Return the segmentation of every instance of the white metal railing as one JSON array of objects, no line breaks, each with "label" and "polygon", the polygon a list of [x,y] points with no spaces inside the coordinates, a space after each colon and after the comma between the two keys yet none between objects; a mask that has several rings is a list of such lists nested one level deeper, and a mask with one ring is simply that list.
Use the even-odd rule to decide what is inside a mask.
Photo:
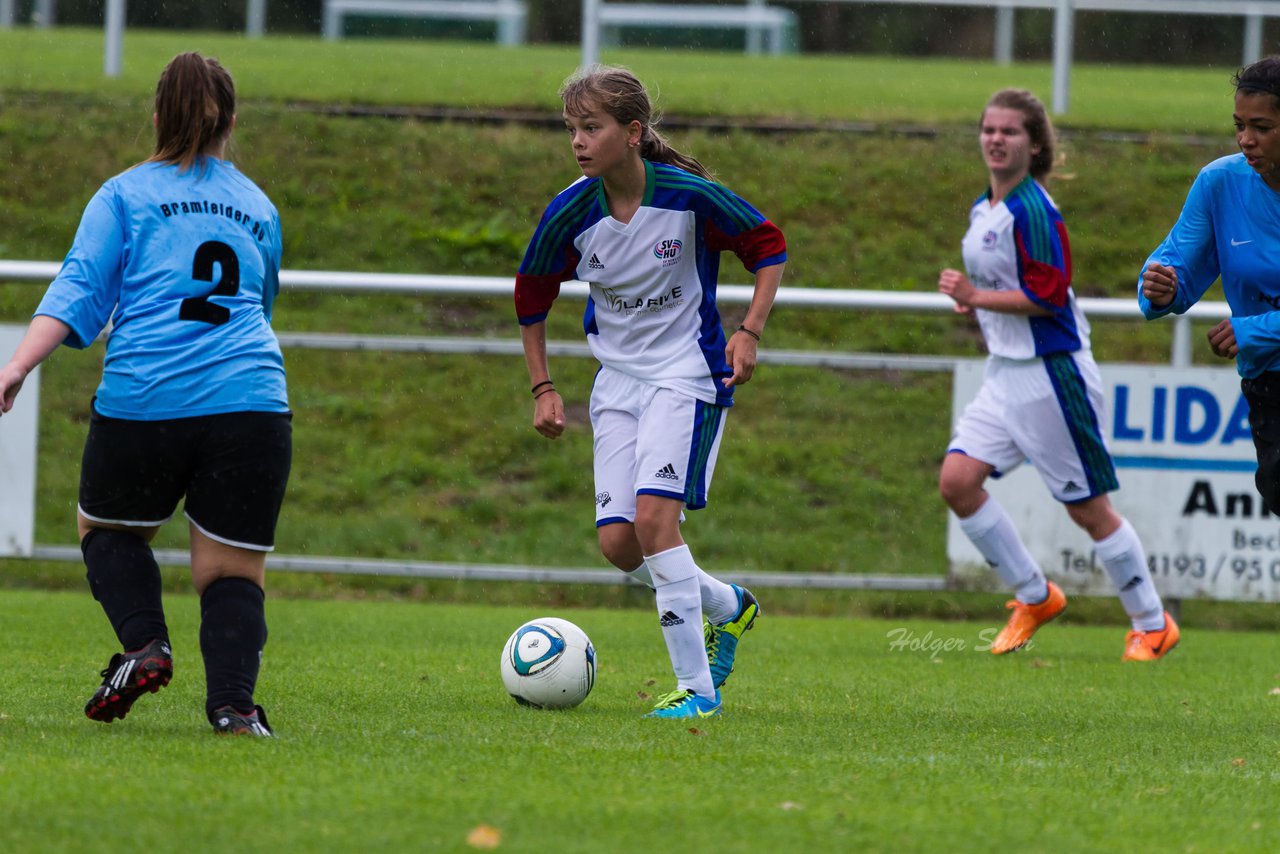
[{"label": "white metal railing", "polygon": [[[375,560],[336,556],[294,556],[270,555],[266,561],[271,570],[466,580],[492,580],[626,585],[632,583],[626,574],[602,569],[449,563],[433,561]],[[415,294],[447,297],[512,298],[512,278],[285,270],[281,274],[281,287],[288,290],[369,294]],[[282,345],[323,349],[370,349],[402,351],[520,355],[523,348],[518,340],[345,335],[277,332]],[[775,305],[791,308],[935,313],[952,311],[952,300],[941,294],[783,287]],[[884,590],[945,590],[949,585],[947,575],[884,576],[855,574],[738,572],[721,573],[725,580],[757,587]],[[937,371],[950,370],[956,360],[952,357],[806,351],[779,351],[768,347],[759,354],[761,363],[845,368]],[[1190,363],[1189,318],[1218,319],[1229,313],[1225,302],[1201,302],[1176,321],[1173,365]],[[54,278],[61,266],[58,262],[0,261],[0,282],[43,284]],[[1140,318],[1136,300],[1083,298],[1079,301],[1085,313],[1098,318]],[[72,562],[80,560],[78,547],[36,544],[28,558]],[[753,288],[745,285],[723,285],[716,290],[720,303],[749,304]],[[551,355],[590,356],[589,347],[579,342],[547,342]],[[155,556],[162,565],[188,566],[189,553],[178,550],[159,550]],[[583,282],[567,282],[561,295],[584,300],[589,290]]]},{"label": "white metal railing", "polygon": [[[398,274],[296,270],[283,270],[280,276],[282,289],[314,292],[419,295],[449,297],[512,298],[513,278],[418,274]],[[953,300],[939,293],[815,288],[786,286],[779,290],[775,305],[781,308],[828,310],[901,312],[927,314],[953,312]],[[409,338],[389,336],[358,336],[279,332],[282,344],[323,349],[382,349],[426,352],[519,353],[520,342],[465,338]],[[761,352],[761,360],[781,364],[928,370],[945,370],[955,361],[947,357],[906,356],[798,351],[765,351]],[[1191,364],[1190,320],[1219,320],[1231,314],[1225,301],[1201,301],[1175,320],[1170,364],[1180,367]],[[57,262],[0,260],[0,282],[48,283],[62,266]],[[1078,298],[1083,313],[1092,318],[1138,319],[1142,316],[1135,299]],[[717,289],[717,302],[729,305],[749,305],[753,292],[752,285],[720,285]],[[562,285],[561,296],[585,301],[589,286],[573,280]],[[585,344],[550,344],[566,355],[588,355]]]}]

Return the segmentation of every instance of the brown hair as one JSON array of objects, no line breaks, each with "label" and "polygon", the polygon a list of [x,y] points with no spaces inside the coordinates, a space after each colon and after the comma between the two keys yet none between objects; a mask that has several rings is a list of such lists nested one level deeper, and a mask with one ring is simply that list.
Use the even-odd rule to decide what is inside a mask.
[{"label": "brown hair", "polygon": [[229,135],[235,113],[235,89],[231,76],[217,60],[192,52],[176,55],[163,70],[157,85],[155,99],[156,129],[155,151],[146,162],[161,162],[179,165],[184,171],[194,166],[211,145],[215,145]]},{"label": "brown hair", "polygon": [[636,120],[641,124],[640,155],[646,159],[671,165],[713,181],[711,174],[698,160],[671,147],[655,127],[658,122],[648,93],[643,85],[629,69],[613,66],[593,65],[582,69],[565,81],[559,93],[566,112],[574,116],[583,116],[598,107],[624,126]]},{"label": "brown hair", "polygon": [[1018,110],[1023,116],[1023,124],[1032,144],[1041,149],[1031,157],[1029,172],[1037,181],[1046,182],[1054,167],[1056,142],[1054,130],[1044,105],[1037,97],[1027,90],[1010,88],[1001,90],[992,95],[983,110],[983,118],[987,109],[993,107]]}]

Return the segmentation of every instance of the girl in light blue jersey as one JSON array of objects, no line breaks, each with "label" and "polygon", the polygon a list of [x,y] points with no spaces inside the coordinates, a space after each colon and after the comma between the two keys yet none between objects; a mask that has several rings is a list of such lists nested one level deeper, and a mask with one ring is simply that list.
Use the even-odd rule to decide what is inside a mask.
[{"label": "girl in light blue jersey", "polygon": [[[597,534],[602,552],[612,564],[654,589],[659,621],[677,679],[676,690],[663,696],[649,717],[694,718],[720,714],[720,689],[733,667],[738,642],[760,611],[750,591],[718,580],[698,567],[680,532],[683,511],[704,507],[735,386],[747,382],[753,374],[758,344],[781,278],[787,252],[781,231],[749,204],[713,180],[699,162],[670,148],[654,128],[650,99],[642,84],[625,68],[594,67],[570,79],[561,91],[566,128],[582,177],[552,200],[535,231],[516,279],[515,300],[535,406],[534,428],[553,440],[565,430],[564,404],[547,371],[545,320],[563,281],[576,278],[591,284],[583,329],[601,366],[591,393]],[[741,325],[726,337],[715,302],[720,252],[731,249],[755,277],[754,297]]]},{"label": "girl in light blue jersey", "polygon": [[84,712],[101,723],[124,717],[139,696],[169,684],[173,659],[161,598],[161,576],[149,543],[183,498],[190,531],[192,580],[201,598],[200,644],[206,671],[206,712],[216,732],[264,736],[272,733],[253,695],[266,633],[264,610],[265,553],[273,548],[275,528],[290,468],[291,430],[282,355],[269,321],[279,285],[281,234],[278,212],[260,189],[224,158],[235,122],[235,91],[231,77],[217,61],[190,52],[173,58],[160,77],[155,100],[156,145],[152,157],[106,182],[89,203],[62,269],[52,282],[12,360],[0,370],[0,413],[10,410],[26,376],[60,344],[83,350],[110,324],[101,383],[92,402],[79,491],[78,525],[89,585],[113,626],[123,650],[113,656]]},{"label": "girl in light blue jersey", "polygon": [[982,112],[978,139],[989,178],[988,190],[971,206],[969,228],[961,244],[966,271],[947,269],[940,273],[939,290],[953,299],[959,312],[977,315],[989,352],[982,387],[958,418],[939,476],[939,491],[969,539],[1016,597],[1007,604],[1011,617],[992,643],[992,654],[1006,654],[1027,645],[1035,632],[1067,607],[1062,588],[1048,580],[1023,543],[1003,506],[984,488],[985,481],[1029,460],[1071,519],[1089,535],[1132,623],[1121,658],[1126,661],[1150,661],[1162,657],[1178,643],[1179,631],[1152,582],[1141,542],[1130,523],[1117,513],[1106,494],[1119,486],[1101,430],[1103,394],[1098,370],[1090,351],[1089,328],[1070,287],[1072,264],[1065,223],[1045,186],[1054,164],[1054,134],[1042,102],[1026,90],[1008,89],[995,93]]},{"label": "girl in light blue jersey", "polygon": [[1236,360],[1257,454],[1256,487],[1272,512],[1280,511],[1280,57],[1271,56],[1241,69],[1236,75],[1233,119],[1240,153],[1218,159],[1203,168],[1190,189],[1182,213],[1168,235],[1148,259],[1138,284],[1138,302],[1147,319],[1186,312],[1219,277],[1232,315],[1209,331],[1208,340],[1214,355]]}]

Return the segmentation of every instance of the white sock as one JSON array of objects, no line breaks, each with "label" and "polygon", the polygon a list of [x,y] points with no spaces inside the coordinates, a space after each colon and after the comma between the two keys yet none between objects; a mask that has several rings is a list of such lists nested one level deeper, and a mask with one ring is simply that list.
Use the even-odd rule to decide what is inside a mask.
[{"label": "white sock", "polygon": [[715,697],[702,631],[702,603],[696,565],[687,546],[683,545],[645,558],[655,583],[656,602],[663,634],[677,681],[677,688],[690,690],[709,699]]},{"label": "white sock", "polygon": [[1027,604],[1034,604],[1044,601],[1048,594],[1047,582],[1043,573],[1026,548],[1006,512],[993,496],[989,495],[984,504],[971,516],[958,519],[961,528],[1002,580],[1014,590],[1016,599]]},{"label": "white sock", "polygon": [[1094,543],[1097,554],[1119,592],[1119,597],[1126,612],[1130,617],[1134,629],[1140,631],[1154,631],[1163,628],[1164,622],[1162,601],[1151,579],[1143,547],[1135,531],[1125,518],[1120,527],[1107,537]]},{"label": "white sock", "polygon": [[651,589],[654,589],[655,585],[647,563],[643,562],[636,568],[626,573],[629,577],[645,585]]},{"label": "white sock", "polygon": [[699,568],[697,577],[700,590],[703,612],[714,626],[723,624],[737,615],[740,605],[738,595],[731,584],[723,582]]}]

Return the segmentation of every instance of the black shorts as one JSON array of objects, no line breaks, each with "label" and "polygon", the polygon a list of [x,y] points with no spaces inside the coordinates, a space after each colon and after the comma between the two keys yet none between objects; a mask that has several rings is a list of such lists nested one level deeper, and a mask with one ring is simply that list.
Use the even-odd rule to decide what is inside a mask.
[{"label": "black shorts", "polygon": [[1280,372],[1268,372],[1252,379],[1242,379],[1241,385],[1242,391],[1249,405],[1249,419],[1257,456],[1258,467],[1255,477],[1256,488],[1265,501],[1268,510],[1273,513],[1280,511]]},{"label": "black shorts", "polygon": [[291,466],[291,413],[240,412],[155,421],[124,420],[102,416],[94,410],[82,459],[79,498],[80,514],[91,521],[155,527],[171,519],[180,500],[186,495],[184,510],[189,521],[210,538],[232,546],[261,551],[273,550],[275,529]]}]

